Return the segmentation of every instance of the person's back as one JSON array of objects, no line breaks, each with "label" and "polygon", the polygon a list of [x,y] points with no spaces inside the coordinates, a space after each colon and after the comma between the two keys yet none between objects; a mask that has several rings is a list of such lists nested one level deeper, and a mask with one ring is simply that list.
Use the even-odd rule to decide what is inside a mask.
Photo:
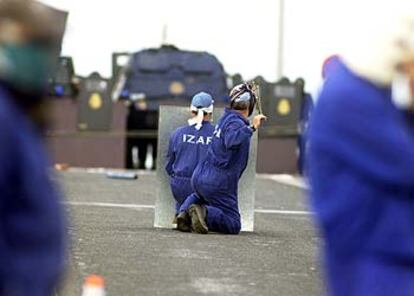
[{"label": "person's back", "polygon": [[236,220],[240,218],[237,199],[238,182],[247,165],[250,147],[250,142],[253,132],[249,126],[249,121],[241,115],[237,110],[225,109],[223,116],[219,121],[214,131],[212,144],[208,151],[206,159],[200,166],[198,170],[202,177],[199,181],[204,184],[213,186],[211,187],[226,194],[232,192],[236,193],[231,197],[221,204],[230,214],[235,216]]},{"label": "person's back", "polygon": [[167,155],[168,162],[166,166],[166,170],[170,177],[170,183],[172,192],[175,199],[177,201],[176,208],[177,213],[183,202],[186,198],[194,192],[191,183],[191,177],[197,166],[201,162],[203,162],[207,154],[208,147],[211,143],[212,136],[214,128],[210,122],[205,121],[199,130],[195,129],[195,125],[181,127],[174,132],[170,140],[170,146],[168,156]]},{"label": "person's back", "polygon": [[208,93],[197,93],[192,100],[191,109],[193,115],[188,124],[179,128],[171,135],[166,159],[167,161],[165,168],[170,178],[171,189],[176,202],[176,211],[178,215],[179,209],[186,198],[194,192],[191,183],[191,178],[197,165],[204,160],[207,154],[207,150],[211,143],[214,128],[210,122],[213,110],[213,98]]},{"label": "person's back", "polygon": [[410,112],[399,110],[393,102],[393,95],[389,86],[359,75],[347,66],[341,63],[324,86],[313,115],[310,131],[309,168],[312,204],[326,241],[324,251],[330,295],[394,295],[405,296],[412,295],[414,288],[414,199],[414,115]]},{"label": "person's back", "polygon": [[[212,145],[208,152],[207,160],[210,162],[215,164],[218,168],[227,169],[238,179],[240,177],[247,165],[248,156],[250,144],[251,129],[243,129],[245,127],[249,125],[249,121],[238,112],[230,109],[225,109],[224,113],[217,125],[214,133]],[[238,129],[242,129],[240,133],[233,136],[225,137]]]},{"label": "person's back", "polygon": [[171,137],[171,149],[174,154],[174,162],[169,162],[166,168],[169,175],[179,177],[190,178],[199,162],[203,161],[207,153],[208,148],[211,143],[214,130],[214,126],[208,121],[203,121],[201,129],[196,129],[195,125],[188,125],[178,128]]}]

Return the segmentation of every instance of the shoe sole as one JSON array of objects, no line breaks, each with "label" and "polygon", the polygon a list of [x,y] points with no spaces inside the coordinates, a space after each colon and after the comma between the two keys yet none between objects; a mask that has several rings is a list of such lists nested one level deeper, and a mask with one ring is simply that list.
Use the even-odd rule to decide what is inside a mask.
[{"label": "shoe sole", "polygon": [[202,217],[201,210],[199,207],[191,207],[189,210],[191,218],[192,226],[194,232],[201,234],[207,234],[208,232],[208,228],[207,226],[201,217]]},{"label": "shoe sole", "polygon": [[177,230],[178,230],[182,232],[191,232],[191,227],[187,224],[189,224],[189,221],[184,216],[180,216],[178,217],[177,218]]}]

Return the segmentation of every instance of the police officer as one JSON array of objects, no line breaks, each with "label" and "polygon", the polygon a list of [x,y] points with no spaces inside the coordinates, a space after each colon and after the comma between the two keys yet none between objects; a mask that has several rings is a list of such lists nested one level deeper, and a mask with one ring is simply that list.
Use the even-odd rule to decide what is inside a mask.
[{"label": "police officer", "polygon": [[[204,91],[195,95],[192,100],[191,107],[192,117],[188,122],[189,124],[179,128],[173,133],[170,139],[167,157],[167,162],[165,167],[170,179],[171,190],[176,201],[176,208],[177,214],[183,202],[193,191],[191,184],[191,177],[196,167],[206,156],[208,147],[211,143],[214,127],[210,122],[213,111],[213,106],[214,102],[212,96]],[[179,230],[190,230],[182,225],[178,225]]]},{"label": "police officer", "polygon": [[46,88],[51,62],[54,56],[55,42],[59,42],[58,32],[52,31],[55,27],[48,12],[44,6],[29,0],[1,0],[0,6],[0,198],[0,295],[22,296],[26,295],[39,296],[51,295],[63,270],[64,262],[64,224],[63,215],[55,187],[49,176],[49,162],[41,136],[41,130],[44,125],[43,98]]},{"label": "police officer", "polygon": [[245,83],[235,87],[230,94],[231,103],[220,120],[214,131],[212,143],[208,150],[206,158],[195,170],[192,180],[195,193],[189,196],[180,210],[180,214],[178,218],[178,223],[191,223],[191,227],[194,232],[204,234],[210,231],[228,234],[238,234],[241,229],[240,215],[238,205],[238,182],[247,166],[250,147],[250,141],[253,134],[260,126],[262,121],[267,118],[262,115],[255,116],[251,125],[248,119],[253,113],[256,102],[256,96],[249,84]]}]

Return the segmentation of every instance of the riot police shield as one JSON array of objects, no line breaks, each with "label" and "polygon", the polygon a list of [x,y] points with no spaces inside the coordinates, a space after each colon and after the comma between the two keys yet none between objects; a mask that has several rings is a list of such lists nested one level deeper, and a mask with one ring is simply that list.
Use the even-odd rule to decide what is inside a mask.
[{"label": "riot police shield", "polygon": [[263,112],[268,118],[260,132],[260,137],[289,136],[297,136],[299,133],[299,124],[304,96],[304,84],[302,79],[299,79],[292,83],[287,79],[283,78],[276,83],[269,83],[260,77],[255,80],[260,86],[261,91]]},{"label": "riot police shield", "polygon": [[110,90],[109,81],[103,78],[97,73],[93,73],[83,81],[79,97],[78,124],[78,129],[81,131],[108,131],[110,128],[112,116],[113,103],[110,97]]}]

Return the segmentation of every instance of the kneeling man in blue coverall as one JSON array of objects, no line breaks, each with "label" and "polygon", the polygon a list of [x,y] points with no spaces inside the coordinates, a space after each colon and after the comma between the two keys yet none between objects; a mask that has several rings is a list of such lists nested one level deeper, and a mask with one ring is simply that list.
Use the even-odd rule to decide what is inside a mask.
[{"label": "kneeling man in blue coverall", "polygon": [[237,86],[230,92],[230,107],[226,109],[223,115],[215,129],[211,145],[208,150],[205,160],[198,165],[192,177],[192,182],[194,193],[189,196],[181,207],[177,220],[177,226],[187,225],[195,233],[206,234],[210,231],[226,234],[238,234],[241,229],[241,222],[238,204],[238,182],[247,166],[250,147],[250,141],[253,134],[260,126],[262,121],[267,118],[262,115],[255,116],[251,124],[248,119],[253,113],[257,99],[255,94],[250,85],[246,83]]},{"label": "kneeling man in blue coverall", "polygon": [[[166,170],[170,178],[170,184],[173,195],[176,202],[176,208],[177,214],[184,201],[193,191],[191,184],[191,178],[197,165],[204,160],[207,153],[208,146],[211,144],[214,127],[210,122],[213,111],[213,106],[214,102],[212,96],[207,93],[202,92],[197,94],[193,97],[190,109],[193,117],[188,120],[188,125],[179,128],[174,132],[170,138],[169,147],[167,157]],[[187,228],[181,230],[192,230]]]}]

